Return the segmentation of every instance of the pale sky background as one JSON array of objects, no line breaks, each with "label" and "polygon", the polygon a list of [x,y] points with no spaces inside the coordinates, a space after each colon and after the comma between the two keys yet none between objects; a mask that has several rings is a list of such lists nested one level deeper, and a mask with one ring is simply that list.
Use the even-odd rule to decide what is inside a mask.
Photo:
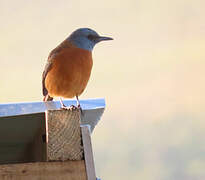
[{"label": "pale sky background", "polygon": [[97,1],[91,0],[83,1],[77,0],[73,1],[31,0],[20,0],[16,1],[0,0],[0,102],[42,101],[41,88],[41,75],[49,52],[61,42],[74,30],[80,27],[91,27],[100,34],[113,37],[115,41],[103,42],[95,47],[93,52],[94,64],[92,75],[87,88],[81,99],[90,98],[105,97],[107,105],[106,110],[101,121],[96,128],[92,136],[97,175],[104,180],[133,180],[137,179],[144,180],[205,180],[205,174],[205,109],[205,9],[205,0],[199,0],[129,0],[125,1],[113,0]]}]

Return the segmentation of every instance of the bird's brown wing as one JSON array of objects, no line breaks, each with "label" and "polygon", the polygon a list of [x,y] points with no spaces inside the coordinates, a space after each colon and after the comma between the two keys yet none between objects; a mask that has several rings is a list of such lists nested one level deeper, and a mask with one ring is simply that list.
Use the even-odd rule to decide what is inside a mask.
[{"label": "bird's brown wing", "polygon": [[52,67],[52,61],[48,61],[44,69],[42,76],[42,91],[44,96],[48,95],[48,92],[45,86],[45,80],[48,73]]},{"label": "bird's brown wing", "polygon": [[[48,59],[43,72],[42,77],[42,90],[44,97],[44,101],[45,99],[47,100],[51,100],[54,98],[52,98],[48,95],[48,91],[45,86],[45,80],[48,73],[51,69],[52,67],[52,63],[54,59],[54,58],[59,51],[60,47],[59,45],[58,47],[51,51],[51,52],[48,57]],[[48,98],[46,97],[47,95],[48,97]]]},{"label": "bird's brown wing", "polygon": [[67,48],[71,47],[71,43],[70,45],[66,40],[64,41],[58,46],[54,49],[52,50],[48,57],[47,63],[44,69],[42,76],[42,89],[44,97],[44,100],[52,100],[53,98],[49,96],[48,91],[45,86],[45,80],[48,73],[51,69],[52,67],[52,63],[56,56],[59,56],[57,55],[61,53],[60,52],[65,48]]}]

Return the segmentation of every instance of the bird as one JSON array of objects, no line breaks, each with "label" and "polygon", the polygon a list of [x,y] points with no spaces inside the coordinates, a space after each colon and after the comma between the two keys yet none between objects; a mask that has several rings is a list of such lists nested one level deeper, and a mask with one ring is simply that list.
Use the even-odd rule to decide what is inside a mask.
[{"label": "bird", "polygon": [[[98,43],[102,41],[113,40],[113,38],[104,36],[100,36],[97,32],[89,28],[79,28],[73,32],[61,43],[54,49],[50,53],[47,60],[42,76],[42,92],[44,97],[42,101],[52,101],[54,97],[60,97],[61,108],[65,109],[80,108],[82,113],[81,106],[79,100],[79,96],[82,94],[86,87],[90,77],[93,64],[92,53],[94,46]],[[63,102],[62,98],[72,98],[76,97],[77,102],[77,106],[73,105],[67,108]]]}]

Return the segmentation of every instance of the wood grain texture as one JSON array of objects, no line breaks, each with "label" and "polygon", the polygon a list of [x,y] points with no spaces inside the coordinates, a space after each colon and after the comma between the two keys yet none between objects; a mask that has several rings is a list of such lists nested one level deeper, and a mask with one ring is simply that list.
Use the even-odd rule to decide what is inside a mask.
[{"label": "wood grain texture", "polygon": [[80,115],[81,117],[80,111],[76,109],[77,110],[50,110],[46,112],[46,124],[47,140],[46,138],[47,144],[47,161],[55,161],[62,160],[60,161],[71,160],[82,160],[83,158],[83,150],[81,138],[80,119]]},{"label": "wood grain texture", "polygon": [[55,162],[48,162],[28,163],[17,164],[1,165],[0,168],[0,179],[3,180],[55,180],[87,180],[86,175],[85,164],[84,160],[80,160],[82,161],[75,161]]},{"label": "wood grain texture", "polygon": [[81,125],[82,137],[84,150],[84,154],[86,169],[87,179],[90,180],[95,180],[96,178],[94,162],[93,155],[91,140],[90,131],[90,126],[88,125]]}]

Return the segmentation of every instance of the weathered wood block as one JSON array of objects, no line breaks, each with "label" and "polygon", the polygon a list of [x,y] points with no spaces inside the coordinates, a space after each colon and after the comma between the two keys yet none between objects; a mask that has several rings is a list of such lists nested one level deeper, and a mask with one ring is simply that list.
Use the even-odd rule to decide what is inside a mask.
[{"label": "weathered wood block", "polygon": [[0,168],[0,179],[3,180],[55,180],[85,180],[87,179],[85,165],[84,159],[80,161],[75,161],[55,162],[43,162],[15,164],[1,165]]},{"label": "weathered wood block", "polygon": [[48,110],[46,113],[46,131],[47,157],[47,161],[57,161],[62,160],[60,161],[71,160],[82,160],[83,158],[83,150],[80,125],[81,116],[81,112],[77,109],[75,110]]}]

